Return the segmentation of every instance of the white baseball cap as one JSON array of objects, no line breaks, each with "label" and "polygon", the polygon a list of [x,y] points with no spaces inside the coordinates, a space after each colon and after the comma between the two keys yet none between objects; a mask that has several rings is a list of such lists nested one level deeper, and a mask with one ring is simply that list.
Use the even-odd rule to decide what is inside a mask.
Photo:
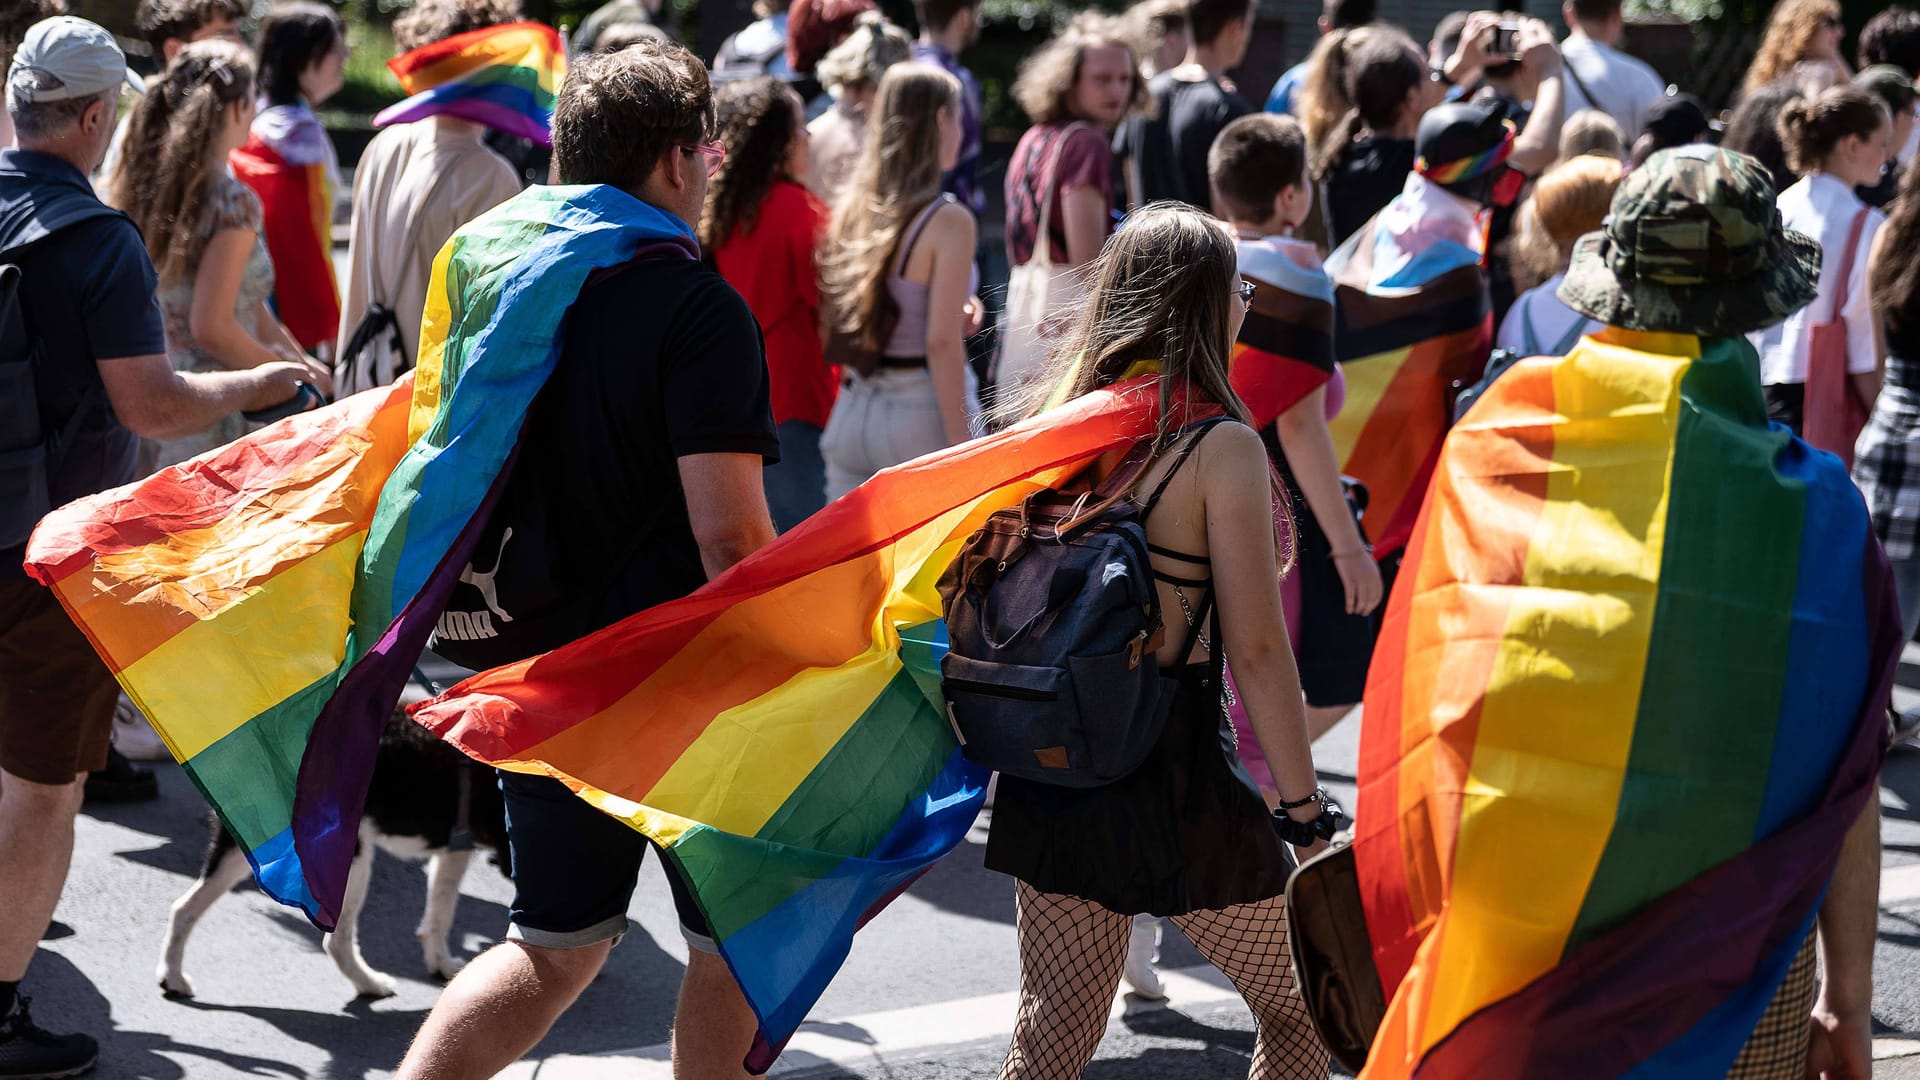
[{"label": "white baseball cap", "polygon": [[109,31],[90,21],[72,16],[58,16],[40,21],[29,27],[14,55],[7,77],[8,91],[20,103],[56,102],[97,95],[125,83],[140,91],[144,88],[137,76],[127,69],[124,54]]}]

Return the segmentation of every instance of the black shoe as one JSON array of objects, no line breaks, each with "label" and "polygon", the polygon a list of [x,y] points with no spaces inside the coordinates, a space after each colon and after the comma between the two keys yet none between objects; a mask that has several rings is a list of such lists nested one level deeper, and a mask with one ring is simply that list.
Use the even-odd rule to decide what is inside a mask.
[{"label": "black shoe", "polygon": [[76,1076],[92,1068],[98,1056],[98,1045],[93,1038],[82,1034],[54,1035],[33,1024],[28,1012],[29,998],[17,995],[13,1008],[0,1022],[0,1080],[21,1080],[25,1078],[58,1078]]},{"label": "black shoe", "polygon": [[158,798],[158,784],[151,769],[133,764],[115,749],[109,747],[107,764],[102,769],[89,774],[84,787],[85,801],[126,803],[152,800]]}]

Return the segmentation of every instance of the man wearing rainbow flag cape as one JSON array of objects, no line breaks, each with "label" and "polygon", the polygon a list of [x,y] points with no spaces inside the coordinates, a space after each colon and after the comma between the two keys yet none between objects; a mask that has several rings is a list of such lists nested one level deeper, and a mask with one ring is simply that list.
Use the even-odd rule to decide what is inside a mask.
[{"label": "man wearing rainbow flag cape", "polygon": [[[1389,1003],[1361,1077],[1865,1077],[1872,1066],[1868,1013],[1878,882],[1878,771],[1900,635],[1886,562],[1843,465],[1767,422],[1754,353],[1743,334],[1779,321],[1814,297],[1819,245],[1782,227],[1763,168],[1742,154],[1699,145],[1658,154],[1621,185],[1605,229],[1580,241],[1560,298],[1606,326],[1562,358],[1528,359],[1501,376],[1447,437],[1382,630],[1366,695],[1354,854],[1374,962]],[[1815,941],[1826,973],[1815,1002]]]}]

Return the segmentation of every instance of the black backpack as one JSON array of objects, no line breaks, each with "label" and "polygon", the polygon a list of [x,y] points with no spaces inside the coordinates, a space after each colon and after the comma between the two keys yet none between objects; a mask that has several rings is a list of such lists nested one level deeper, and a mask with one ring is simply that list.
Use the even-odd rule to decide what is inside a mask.
[{"label": "black backpack", "polygon": [[[1038,492],[1019,505],[998,511],[965,543],[938,583],[950,641],[941,672],[949,718],[969,760],[1012,776],[1067,787],[1092,787],[1114,782],[1134,771],[1159,742],[1174,692],[1154,658],[1166,633],[1149,557],[1144,520],[1208,427],[1227,418],[1217,417],[1190,425],[1166,475],[1145,502],[1124,498],[1090,518],[1083,512],[1131,489],[1148,463],[1151,445],[1143,439],[1092,493]],[[1199,630],[1197,623],[1189,632],[1187,652]],[[1211,607],[1211,587],[1200,617]]]},{"label": "black backpack", "polygon": [[39,337],[30,331],[19,303],[21,269],[15,262],[24,250],[71,225],[97,217],[122,215],[84,191],[64,190],[44,200],[29,196],[0,208],[0,549],[23,545],[41,518],[52,508],[48,479],[88,416],[92,415],[103,390],[95,381],[70,413],[54,425],[53,418],[43,417],[36,376],[43,352]]}]

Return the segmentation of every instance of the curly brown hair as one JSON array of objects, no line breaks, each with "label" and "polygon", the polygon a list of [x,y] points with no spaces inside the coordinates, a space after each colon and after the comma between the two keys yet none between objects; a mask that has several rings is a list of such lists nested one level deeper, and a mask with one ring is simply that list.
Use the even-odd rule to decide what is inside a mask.
[{"label": "curly brown hair", "polygon": [[1792,74],[1797,63],[1809,58],[1809,47],[1830,21],[1838,21],[1842,15],[1838,0],[1783,0],[1772,11],[1757,55],[1748,70],[1743,85],[1743,92],[1750,92]]},{"label": "curly brown hair", "polygon": [[229,107],[253,97],[256,73],[254,53],[243,46],[220,38],[186,44],[163,74],[153,80],[130,114],[126,139],[114,173],[108,179],[108,203],[127,213],[139,228],[163,286],[185,280],[197,270],[199,259],[196,235],[216,170],[225,167],[210,160],[209,150]]},{"label": "curly brown hair", "polygon": [[65,0],[14,0],[10,3],[0,4],[0,60],[10,63],[12,55],[30,26],[42,20],[67,13],[68,7]]},{"label": "curly brown hair", "polygon": [[[1011,94],[1035,124],[1046,124],[1074,118],[1071,101],[1085,55],[1090,49],[1110,47],[1126,49],[1137,74],[1140,62],[1137,41],[1121,18],[1082,11],[1021,65]],[[1129,115],[1144,108],[1148,99],[1145,82],[1135,74],[1128,109]]]},{"label": "curly brown hair", "polygon": [[725,85],[715,98],[719,139],[727,151],[720,168],[710,181],[697,233],[702,252],[713,253],[738,229],[751,228],[773,183],[778,179],[793,179],[785,170],[788,155],[803,125],[803,106],[797,94],[780,79],[764,76]]},{"label": "curly brown hair", "polygon": [[523,16],[520,0],[416,0],[410,10],[393,23],[395,46],[402,51],[410,51],[467,32],[519,20]]}]

